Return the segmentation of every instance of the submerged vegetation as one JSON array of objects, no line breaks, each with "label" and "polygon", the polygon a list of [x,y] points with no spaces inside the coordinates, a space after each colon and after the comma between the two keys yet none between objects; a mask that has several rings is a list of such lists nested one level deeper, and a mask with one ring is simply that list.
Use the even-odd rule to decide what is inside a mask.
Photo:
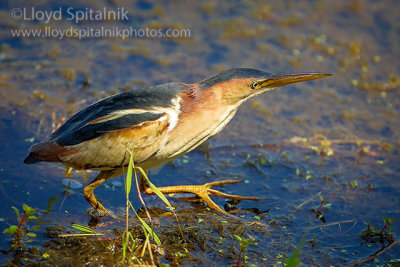
[{"label": "submerged vegetation", "polygon": [[[124,265],[159,265],[162,257],[174,264],[180,264],[186,261],[194,260],[191,255],[197,251],[213,248],[218,250],[219,254],[232,259],[232,264],[239,266],[248,262],[249,258],[246,254],[247,246],[258,244],[243,236],[248,236],[254,240],[254,235],[247,235],[246,231],[260,231],[268,233],[262,224],[247,223],[239,219],[206,216],[210,209],[195,211],[196,217],[184,211],[177,214],[168,200],[149,180],[142,168],[134,166],[132,152],[125,180],[125,190],[126,204],[125,215],[120,215],[112,219],[124,223],[124,227],[105,227],[104,231],[95,230],[91,227],[74,223],[68,229],[62,225],[53,225],[47,226],[46,236],[49,240],[42,247],[25,245],[33,241],[36,235],[29,223],[39,220],[34,209],[24,204],[22,214],[14,207],[18,222],[18,226],[13,224],[2,233],[12,236],[10,252],[14,252],[15,264],[39,262],[55,263],[62,259],[64,263],[81,265],[85,262],[95,262],[108,265],[118,263]],[[151,216],[157,215],[157,211],[147,208],[144,202],[142,211],[138,214],[130,200],[132,185],[136,185],[137,191],[140,195],[137,173],[139,172],[154,192],[165,204],[168,211],[161,212],[166,216],[174,218],[175,222],[164,228],[155,223]],[[207,239],[210,231],[216,231],[220,233],[219,239]],[[129,216],[131,210],[135,218]],[[234,240],[239,241],[239,245],[235,244]],[[87,252],[96,251],[95,255]],[[158,216],[158,220],[163,218]]]},{"label": "submerged vegetation", "polygon": [[384,243],[389,243],[395,241],[394,232],[393,234],[394,227],[393,229],[392,223],[396,221],[396,219],[390,218],[383,216],[383,220],[384,224],[380,229],[376,226],[375,226],[370,223],[367,224],[367,229],[364,230],[361,234],[361,239],[362,237],[365,241],[374,243],[378,242],[384,245],[386,244]]},{"label": "submerged vegetation", "polygon": [[[288,239],[293,238],[291,233],[285,231],[287,222],[291,220],[290,216],[281,218],[266,216],[266,212],[255,210],[239,213],[236,219],[212,213],[204,206],[195,207],[194,211],[174,209],[169,200],[164,197],[150,181],[142,169],[134,166],[132,153],[124,186],[126,205],[124,214],[117,214],[116,218],[98,223],[95,228],[75,223],[68,228],[59,224],[48,225],[46,229],[47,241],[39,247],[34,241],[38,230],[36,226],[39,222],[43,225],[36,210],[24,204],[22,213],[13,206],[17,219],[17,224],[9,226],[3,233],[11,236],[9,253],[14,253],[12,262],[16,264],[43,262],[54,264],[61,260],[68,264],[79,265],[89,262],[108,265],[117,263],[123,265],[148,265],[196,263],[198,255],[211,250],[220,257],[229,260],[231,266],[245,266],[254,263],[271,263],[282,264],[289,267],[299,266],[304,260],[302,250],[309,249],[316,250],[320,246],[319,237],[314,231],[319,228],[343,227],[347,224],[356,224],[355,220],[333,222],[328,218],[333,204],[326,201],[331,197],[320,192],[297,206],[293,214],[301,212],[306,207],[312,207],[309,211],[320,224],[309,228],[295,248],[268,257],[268,251],[261,255],[256,251],[269,240],[275,241],[278,235],[273,232],[285,233]],[[362,246],[373,247],[381,243],[381,248],[369,256],[349,264],[351,266],[374,260],[398,244],[394,232],[395,219],[384,216],[381,228],[368,222],[367,227],[360,234],[360,238],[367,243]],[[139,172],[166,206],[165,210],[146,207],[145,202],[140,210],[136,211],[131,202],[132,186],[139,187],[137,173]],[[258,154],[250,155],[246,152],[243,156],[243,164],[260,172],[274,164],[281,164],[276,161],[269,163]],[[235,213],[241,212],[235,208],[236,203],[231,203],[225,207]],[[294,179],[300,175],[297,170]],[[312,240],[305,241],[312,234]]]}]

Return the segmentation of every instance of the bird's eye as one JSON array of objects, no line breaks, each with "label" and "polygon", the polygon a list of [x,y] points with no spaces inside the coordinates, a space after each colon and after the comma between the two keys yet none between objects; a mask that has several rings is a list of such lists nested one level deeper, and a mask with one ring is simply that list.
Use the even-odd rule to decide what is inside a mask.
[{"label": "bird's eye", "polygon": [[258,88],[259,84],[257,81],[254,81],[251,86],[252,89],[254,89]]}]

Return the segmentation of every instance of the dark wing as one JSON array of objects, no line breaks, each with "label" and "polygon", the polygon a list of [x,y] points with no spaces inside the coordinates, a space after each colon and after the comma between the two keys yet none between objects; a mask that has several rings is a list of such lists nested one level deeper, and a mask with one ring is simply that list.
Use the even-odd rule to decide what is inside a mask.
[{"label": "dark wing", "polygon": [[78,128],[73,129],[72,131],[69,129],[59,134],[56,138],[56,144],[63,146],[71,146],[75,145],[91,140],[100,136],[105,133],[123,129],[128,128],[134,127],[146,122],[155,121],[165,114],[163,113],[156,113],[147,112],[139,114],[130,114],[124,115],[120,117],[112,119],[107,119],[112,116],[108,115],[100,118],[96,118],[93,122],[94,123],[90,122]]},{"label": "dark wing", "polygon": [[[145,160],[158,150],[158,146],[162,145],[165,131],[160,129],[168,129],[172,117],[179,113],[179,93],[190,88],[186,85],[179,83],[170,83],[145,89],[132,91],[110,97],[95,103],[75,115],[51,135],[49,139],[34,145],[30,149],[30,153],[24,163],[37,163],[35,159],[43,161],[58,161],[74,167],[84,168],[94,166],[115,166],[123,155],[126,151],[125,145],[137,149],[146,144],[140,159]],[[111,154],[113,159],[106,160]],[[102,162],[96,158],[105,158]],[[116,152],[121,151],[121,156]],[[114,156],[111,152],[116,153]]]},{"label": "dark wing", "polygon": [[[134,126],[146,121],[156,120],[162,115],[158,113],[143,113],[129,114],[111,120],[98,123],[102,118],[106,118],[111,115],[120,112],[133,109],[138,110],[150,110],[154,107],[166,108],[173,105],[172,100],[183,90],[188,89],[187,85],[180,83],[170,83],[139,90],[135,90],[110,97],[95,103],[71,117],[68,121],[52,134],[50,139],[55,139],[59,145],[64,146],[74,145],[97,137],[108,131],[117,130]],[[97,121],[96,125],[89,123]]]}]

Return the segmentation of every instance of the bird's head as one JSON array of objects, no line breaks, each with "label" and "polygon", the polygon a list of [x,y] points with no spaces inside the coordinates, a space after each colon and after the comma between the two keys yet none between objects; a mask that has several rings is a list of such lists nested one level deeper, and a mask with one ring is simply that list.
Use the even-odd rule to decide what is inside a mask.
[{"label": "bird's head", "polygon": [[212,95],[216,103],[224,103],[230,105],[234,105],[239,104],[251,97],[271,90],[278,87],[293,83],[318,79],[330,76],[330,74],[316,73],[306,73],[292,74],[274,75],[260,70],[245,68],[236,68],[227,70],[200,82],[199,87],[200,90],[209,91]]}]

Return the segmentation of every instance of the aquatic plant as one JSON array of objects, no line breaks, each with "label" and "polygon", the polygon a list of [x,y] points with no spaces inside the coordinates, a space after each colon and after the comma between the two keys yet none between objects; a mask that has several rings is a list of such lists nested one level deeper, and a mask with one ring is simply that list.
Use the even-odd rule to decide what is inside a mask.
[{"label": "aquatic plant", "polygon": [[10,241],[12,248],[23,247],[25,242],[32,242],[37,235],[33,232],[31,230],[32,227],[27,223],[39,220],[38,216],[35,216],[36,210],[26,204],[23,204],[23,211],[22,215],[16,207],[12,206],[12,208],[15,212],[17,216],[17,225],[11,225],[6,229],[3,230],[3,233],[11,236],[14,238]]}]

